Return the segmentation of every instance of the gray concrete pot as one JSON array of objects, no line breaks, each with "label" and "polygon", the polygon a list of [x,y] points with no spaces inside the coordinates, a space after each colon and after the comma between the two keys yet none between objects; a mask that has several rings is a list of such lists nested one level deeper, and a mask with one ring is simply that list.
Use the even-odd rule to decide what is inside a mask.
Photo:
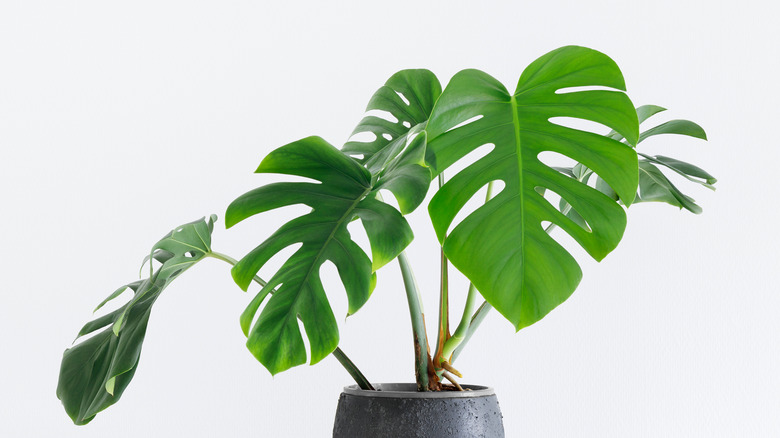
[{"label": "gray concrete pot", "polygon": [[497,398],[492,388],[473,385],[463,385],[468,391],[416,392],[416,384],[408,383],[375,384],[377,391],[360,390],[356,385],[345,387],[339,399],[334,426],[333,438],[395,438],[402,437],[435,438],[443,437],[454,438],[474,438],[478,437],[493,438],[504,438],[504,432],[501,414]]}]

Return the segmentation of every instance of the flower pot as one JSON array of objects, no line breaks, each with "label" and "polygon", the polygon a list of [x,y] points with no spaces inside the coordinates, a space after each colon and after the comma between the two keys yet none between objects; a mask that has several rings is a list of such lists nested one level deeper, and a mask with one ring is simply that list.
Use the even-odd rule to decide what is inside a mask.
[{"label": "flower pot", "polygon": [[491,438],[504,437],[502,418],[497,398],[492,388],[474,385],[463,385],[464,391],[417,392],[415,383],[387,383],[374,385],[377,391],[361,390],[355,385],[345,387],[339,398],[333,432],[333,438],[386,437],[390,438],[407,437],[432,438],[445,437],[451,438],[464,437],[473,438],[480,437]]}]

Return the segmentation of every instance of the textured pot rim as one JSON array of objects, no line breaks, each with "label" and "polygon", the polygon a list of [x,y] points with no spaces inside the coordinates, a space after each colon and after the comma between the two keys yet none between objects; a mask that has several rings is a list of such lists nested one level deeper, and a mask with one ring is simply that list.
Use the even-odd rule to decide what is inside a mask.
[{"label": "textured pot rim", "polygon": [[491,396],[495,394],[494,389],[490,387],[478,385],[460,385],[469,391],[434,391],[420,392],[416,391],[417,386],[413,383],[380,383],[372,385],[378,390],[373,391],[360,389],[357,384],[344,387],[343,392],[345,394],[364,397],[385,398],[426,399],[470,398]]}]

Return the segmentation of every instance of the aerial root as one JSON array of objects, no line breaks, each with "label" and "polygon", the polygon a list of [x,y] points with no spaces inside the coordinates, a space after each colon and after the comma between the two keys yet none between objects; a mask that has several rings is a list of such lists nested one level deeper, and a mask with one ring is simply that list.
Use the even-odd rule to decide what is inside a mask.
[{"label": "aerial root", "polygon": [[453,374],[460,378],[463,378],[463,375],[448,362],[446,361],[442,361],[441,364],[442,368],[443,368]]}]

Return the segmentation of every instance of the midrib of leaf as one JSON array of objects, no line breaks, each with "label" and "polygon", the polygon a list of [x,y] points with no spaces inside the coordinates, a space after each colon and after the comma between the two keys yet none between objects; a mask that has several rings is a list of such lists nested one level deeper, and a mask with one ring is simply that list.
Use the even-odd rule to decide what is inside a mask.
[{"label": "midrib of leaf", "polygon": [[199,239],[203,244],[205,249],[206,249],[206,253],[210,252],[210,248],[208,244],[207,245],[205,241],[203,238],[200,234],[196,226],[194,229],[194,230]]},{"label": "midrib of leaf", "polygon": [[705,181],[700,180],[690,176],[679,170],[673,166],[671,166],[651,156],[638,152],[636,153],[649,161],[666,167],[690,181],[704,186],[712,190],[715,190],[715,187]]},{"label": "midrib of leaf", "polygon": [[519,248],[520,260],[520,265],[522,269],[520,284],[524,284],[525,271],[524,256],[525,232],[524,207],[524,198],[523,171],[522,156],[520,134],[520,126],[516,96],[512,95],[510,102],[512,111],[515,139],[515,145],[517,154],[519,182],[518,195],[521,207],[519,213],[521,236]]},{"label": "midrib of leaf", "polygon": [[[207,253],[211,251],[209,250],[207,244],[206,246],[204,241],[204,248],[201,248],[176,239],[172,237],[171,236],[170,240],[174,242],[182,244],[182,245],[190,247]],[[199,235],[196,230],[196,235],[197,233],[200,239],[200,235]]]},{"label": "midrib of leaf", "polygon": [[[313,259],[298,291],[292,307],[296,307],[301,296],[300,292],[303,287],[308,284],[309,278],[321,256],[332,240],[336,232],[337,232],[341,225],[355,208],[358,203],[371,191],[372,187],[368,187],[358,196],[356,198],[340,219],[336,222],[331,232],[324,242],[317,254]],[[287,315],[285,323],[287,323],[293,313],[291,312]],[[297,311],[295,314],[297,319]]]}]

